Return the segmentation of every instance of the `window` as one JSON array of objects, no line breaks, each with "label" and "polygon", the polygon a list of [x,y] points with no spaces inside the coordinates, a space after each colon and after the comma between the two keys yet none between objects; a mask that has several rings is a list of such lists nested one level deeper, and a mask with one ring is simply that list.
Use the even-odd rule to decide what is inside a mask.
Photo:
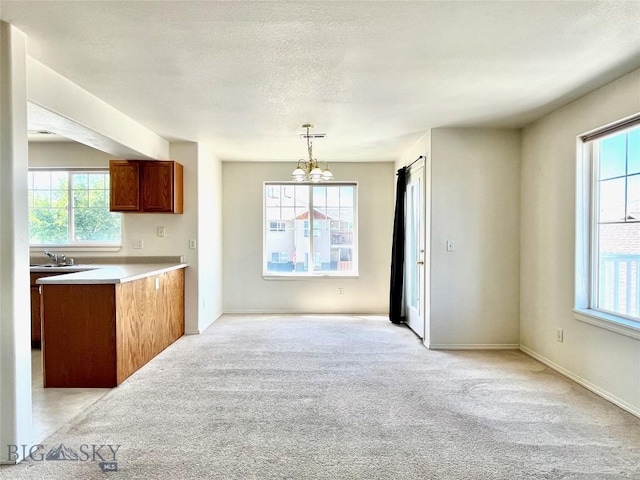
[{"label": "window", "polygon": [[269,228],[271,232],[284,232],[286,229],[286,222],[282,221],[271,221],[270,224]]},{"label": "window", "polygon": [[275,263],[284,263],[288,262],[288,257],[286,252],[273,252],[272,255],[272,262]]},{"label": "window", "polygon": [[640,328],[640,121],[622,128],[610,129],[602,134],[582,138],[585,142],[585,178],[582,196],[582,209],[585,219],[585,228],[578,232],[578,240],[583,242],[585,257],[581,263],[590,265],[588,269],[578,270],[577,277],[587,274],[589,278],[583,302],[578,301],[578,306],[604,315],[609,318]]},{"label": "window", "polygon": [[109,211],[109,170],[47,170],[35,169],[28,172],[29,243],[35,246],[46,246],[119,245],[121,241],[121,214]]},{"label": "window", "polygon": [[[316,220],[313,225],[313,236],[316,237],[321,237],[322,221],[320,220]],[[304,222],[304,235],[305,237],[309,237],[310,229],[310,223],[307,219]]]},{"label": "window", "polygon": [[333,182],[329,185],[290,183],[270,183],[265,183],[264,192],[265,225],[264,232],[264,263],[263,270],[265,275],[305,276],[322,275],[357,275],[357,262],[356,201],[357,185],[353,183],[341,183]]}]

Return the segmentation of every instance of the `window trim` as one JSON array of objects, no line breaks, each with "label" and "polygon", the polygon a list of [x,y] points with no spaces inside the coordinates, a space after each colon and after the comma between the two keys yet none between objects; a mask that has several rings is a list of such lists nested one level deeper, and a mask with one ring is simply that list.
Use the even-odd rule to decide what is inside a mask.
[{"label": "window trim", "polygon": [[640,339],[640,321],[622,314],[595,308],[595,300],[599,294],[597,283],[599,264],[597,250],[598,238],[596,228],[597,219],[595,213],[598,206],[597,172],[594,172],[597,152],[594,151],[594,141],[640,125],[640,113],[620,121],[578,136],[576,140],[576,152],[577,162],[576,175],[575,250],[574,306],[572,310],[573,316],[576,320],[636,339]]},{"label": "window trim", "polygon": [[[334,181],[317,183],[313,182],[279,181],[264,181],[262,193],[263,211],[262,230],[263,234],[262,273],[262,278],[266,280],[296,280],[341,279],[355,279],[359,278],[359,260],[358,221],[358,194],[359,190],[357,181]],[[353,257],[352,261],[354,268],[349,271],[323,271],[301,272],[279,272],[275,273],[267,272],[265,259],[267,254],[267,230],[266,225],[267,219],[266,190],[269,185],[290,185],[295,186],[304,185],[312,187],[327,186],[347,186],[354,187],[353,209],[354,210],[352,246],[353,244]]]},{"label": "window trim", "polygon": [[[45,244],[33,243],[29,243],[30,253],[39,253],[44,249],[53,249],[63,252],[83,251],[106,252],[120,251],[123,247],[124,229],[124,221],[120,212],[121,222],[120,227],[121,229],[120,240],[116,242],[79,242],[56,244],[49,243]],[[41,166],[39,167],[29,167],[27,172],[51,172],[55,171],[73,173],[110,173],[109,167],[51,167]],[[68,191],[68,206],[70,217],[72,212],[72,181],[70,176]],[[69,228],[69,235],[73,233],[72,228]]]},{"label": "window trim", "polygon": [[640,326],[637,321],[627,319],[613,314],[608,314],[601,311],[595,310],[588,308],[576,308],[572,310],[575,319],[598,327],[640,340]]}]

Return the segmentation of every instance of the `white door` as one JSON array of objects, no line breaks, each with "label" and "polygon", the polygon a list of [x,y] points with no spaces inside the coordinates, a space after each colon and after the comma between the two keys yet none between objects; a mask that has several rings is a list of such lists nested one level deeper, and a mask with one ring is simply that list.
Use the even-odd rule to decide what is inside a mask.
[{"label": "white door", "polygon": [[425,284],[425,207],[424,196],[425,192],[424,175],[424,164],[422,160],[411,167],[407,175],[405,223],[405,272],[404,291],[406,323],[420,338],[424,339],[425,329],[425,304],[424,300]]}]

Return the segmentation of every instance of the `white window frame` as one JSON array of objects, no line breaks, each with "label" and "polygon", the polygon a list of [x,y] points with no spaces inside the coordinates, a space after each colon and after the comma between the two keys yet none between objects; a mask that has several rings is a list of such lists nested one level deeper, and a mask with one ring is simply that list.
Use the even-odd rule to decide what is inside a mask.
[{"label": "white window frame", "polygon": [[618,133],[640,125],[640,113],[621,121],[584,134],[578,137],[576,145],[577,155],[576,184],[576,230],[575,261],[575,299],[573,313],[577,320],[633,338],[640,339],[640,320],[615,312],[605,311],[597,307],[598,285],[598,237],[597,233],[598,219],[597,213],[599,207],[596,169],[598,160],[594,146],[596,140],[617,132]]},{"label": "white window frame", "polygon": [[109,173],[109,167],[70,168],[51,167],[35,167],[27,169],[30,172],[51,172],[56,171],[69,173],[68,196],[68,203],[67,203],[69,223],[68,228],[68,237],[70,241],[67,243],[54,244],[50,243],[45,244],[29,243],[30,253],[41,253],[43,249],[48,249],[62,252],[83,250],[81,251],[119,251],[122,247],[122,240],[124,236],[124,223],[122,220],[122,214],[114,213],[121,216],[120,234],[120,239],[115,242],[89,241],[73,241],[74,236],[73,214],[72,206],[73,196],[73,185],[72,174]]},{"label": "white window frame", "polygon": [[[265,181],[263,184],[263,220],[262,224],[263,236],[263,253],[262,257],[263,271],[263,278],[267,280],[292,280],[307,279],[330,278],[359,278],[358,253],[359,248],[358,239],[358,182],[352,181],[335,181],[320,183],[283,181],[279,182],[271,181]],[[276,273],[267,271],[267,265],[269,252],[267,250],[267,232],[270,226],[267,219],[267,209],[266,198],[268,194],[270,186],[280,186],[287,185],[297,186],[302,185],[309,186],[309,208],[312,212],[312,187],[327,186],[349,186],[354,188],[353,208],[354,214],[352,230],[352,261],[353,269],[345,272],[339,270],[333,271],[306,271],[278,272]],[[314,222],[310,221],[308,230],[312,231]],[[311,243],[312,236],[304,238],[309,238]]]}]

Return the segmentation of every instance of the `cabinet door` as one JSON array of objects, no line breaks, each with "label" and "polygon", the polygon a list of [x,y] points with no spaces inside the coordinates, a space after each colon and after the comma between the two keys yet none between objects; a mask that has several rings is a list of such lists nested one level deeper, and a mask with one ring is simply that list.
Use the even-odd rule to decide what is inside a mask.
[{"label": "cabinet door", "polygon": [[41,339],[41,324],[40,303],[39,286],[31,286],[31,336],[32,348],[39,346]]},{"label": "cabinet door", "polygon": [[153,161],[151,162],[144,162],[142,170],[141,193],[141,210],[148,212],[173,212],[174,162],[168,161]]},{"label": "cabinet door", "polygon": [[41,336],[42,324],[40,286],[35,283],[40,278],[51,276],[59,275],[63,273],[30,273],[31,324],[31,342],[32,348],[40,348],[42,335]]},{"label": "cabinet door", "polygon": [[110,161],[110,211],[136,211],[140,210],[140,164],[136,161]]}]

